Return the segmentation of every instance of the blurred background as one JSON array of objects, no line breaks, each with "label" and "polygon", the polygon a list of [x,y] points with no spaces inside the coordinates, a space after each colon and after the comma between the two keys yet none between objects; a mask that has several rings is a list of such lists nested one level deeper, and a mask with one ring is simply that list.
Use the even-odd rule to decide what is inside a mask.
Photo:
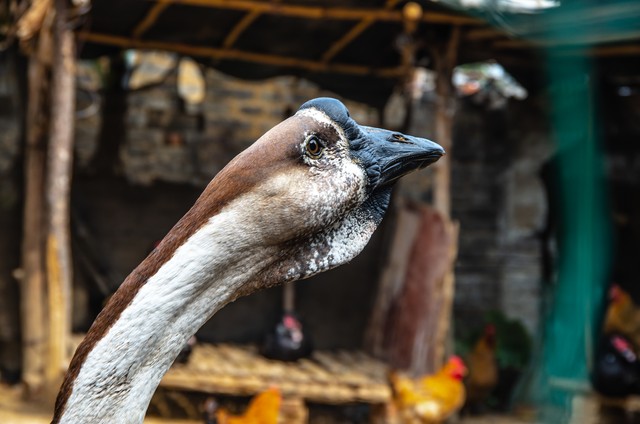
[{"label": "blurred background", "polygon": [[444,146],[448,154],[435,165],[400,181],[386,219],[362,254],[350,264],[301,282],[260,292],[227,305],[192,338],[158,390],[149,410],[150,419],[172,422],[225,422],[219,411],[229,411],[249,423],[248,410],[268,411],[272,403],[260,400],[271,386],[279,389],[278,422],[357,423],[485,422],[602,423],[640,422],[640,321],[637,249],[640,245],[640,56],[640,3],[628,0],[379,0],[364,2],[348,0],[6,0],[0,8],[0,423],[46,422],[58,385],[79,340],[117,287],[188,209],[214,175],[233,157],[311,98],[328,95],[344,101],[356,122],[429,138]]}]

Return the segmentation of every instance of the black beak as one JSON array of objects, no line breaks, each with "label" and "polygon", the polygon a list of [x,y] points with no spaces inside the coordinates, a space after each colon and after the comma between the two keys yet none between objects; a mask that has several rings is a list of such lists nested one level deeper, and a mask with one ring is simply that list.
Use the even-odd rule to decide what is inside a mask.
[{"label": "black beak", "polygon": [[422,138],[405,135],[400,133],[372,127],[360,126],[362,132],[366,141],[368,155],[374,156],[368,159],[377,162],[379,172],[376,187],[390,185],[403,176],[415,170],[424,168],[435,162],[446,153],[444,149],[435,142]]}]

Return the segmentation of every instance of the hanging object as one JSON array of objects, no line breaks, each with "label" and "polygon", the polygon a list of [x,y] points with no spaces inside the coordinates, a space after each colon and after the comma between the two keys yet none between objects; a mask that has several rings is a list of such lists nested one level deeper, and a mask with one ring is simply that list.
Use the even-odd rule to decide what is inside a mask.
[{"label": "hanging object", "polygon": [[177,61],[176,55],[172,53],[161,52],[157,51],[150,51],[128,50],[125,55],[126,59],[127,67],[130,71],[130,75],[128,79],[124,84],[126,89],[135,90],[151,85],[161,83],[175,68]]},{"label": "hanging object", "polygon": [[423,10],[419,3],[413,2],[409,2],[403,6],[402,12],[404,28],[406,33],[410,34],[414,33],[423,15]]},{"label": "hanging object", "polygon": [[205,88],[205,80],[199,65],[193,60],[189,58],[182,58],[179,63],[178,68],[178,94],[185,102],[191,105],[199,105],[204,101],[206,89]]}]

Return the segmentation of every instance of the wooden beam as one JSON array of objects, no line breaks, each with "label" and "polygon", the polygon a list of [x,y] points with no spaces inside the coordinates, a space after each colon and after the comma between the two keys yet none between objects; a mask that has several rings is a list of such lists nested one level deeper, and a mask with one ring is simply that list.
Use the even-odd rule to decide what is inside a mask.
[{"label": "wooden beam", "polygon": [[384,68],[372,68],[360,65],[342,64],[325,64],[321,62],[275,55],[209,47],[200,47],[177,43],[154,41],[146,41],[104,34],[82,32],[77,34],[82,41],[119,47],[126,49],[130,48],[171,51],[191,56],[209,58],[220,60],[235,60],[266,65],[302,69],[313,72],[327,72],[351,75],[371,75],[386,78],[396,78],[402,75],[402,68],[398,67]]},{"label": "wooden beam", "polygon": [[599,44],[626,41],[631,41],[640,39],[640,31],[636,28],[629,28],[627,29],[608,33],[605,31],[599,31],[595,30],[585,35],[579,33],[572,33],[565,36],[557,37],[554,36],[545,38],[527,38],[499,40],[494,42],[493,46],[500,49],[542,48],[564,48],[584,46],[590,46]]},{"label": "wooden beam", "polygon": [[481,27],[479,28],[473,28],[466,31],[464,38],[465,40],[474,41],[480,41],[497,38],[502,38],[506,36],[506,33],[495,28],[491,27]]},{"label": "wooden beam", "polygon": [[632,45],[610,46],[596,47],[590,51],[591,55],[595,57],[604,57],[627,56],[640,56],[640,45],[636,44]]},{"label": "wooden beam", "polygon": [[363,32],[368,28],[375,22],[375,18],[365,18],[357,24],[347,33],[343,37],[338,40],[323,54],[322,59],[322,63],[328,63],[341,51],[356,38]]},{"label": "wooden beam", "polygon": [[170,0],[157,0],[157,2],[149,11],[143,20],[134,28],[132,36],[137,39],[142,37],[143,34],[154,25],[161,14],[171,5],[172,1]]},{"label": "wooden beam", "polygon": [[532,49],[537,47],[530,41],[525,40],[521,39],[501,39],[503,40],[498,40],[493,43],[492,42],[492,46],[497,49]]},{"label": "wooden beam", "polygon": [[[263,12],[255,11],[251,11],[244,16],[234,27],[229,33],[223,42],[223,49],[230,49],[235,43],[241,34],[253,24],[257,18],[261,16]],[[271,0],[276,3],[281,0]]]},{"label": "wooden beam", "polygon": [[[371,18],[375,20],[399,22],[404,21],[401,11],[367,8],[325,7],[284,4],[251,0],[167,0],[174,4],[232,10],[238,10],[310,19],[356,20],[362,20],[366,18]],[[473,25],[484,24],[482,20],[476,18],[437,12],[428,12],[421,18],[422,22],[463,25]]]},{"label": "wooden beam", "polygon": [[257,18],[262,15],[262,12],[257,11],[253,11],[246,14],[234,27],[229,33],[223,42],[223,49],[230,49],[235,43],[239,37],[246,29],[250,27]]},{"label": "wooden beam", "polygon": [[[322,58],[322,63],[328,63],[342,50],[376,21],[374,18],[364,18],[342,37],[333,44],[324,54]],[[388,0],[385,6],[385,10],[391,10],[400,0]]]},{"label": "wooden beam", "polygon": [[75,101],[75,35],[67,21],[68,17],[67,0],[55,0],[56,14],[54,29],[53,60],[51,94],[51,122],[49,134],[48,163],[45,187],[45,197],[47,201],[46,265],[49,308],[49,350],[46,375],[49,381],[54,382],[62,375],[68,363],[71,328],[71,304],[72,262],[71,257],[69,211],[72,166]]}]

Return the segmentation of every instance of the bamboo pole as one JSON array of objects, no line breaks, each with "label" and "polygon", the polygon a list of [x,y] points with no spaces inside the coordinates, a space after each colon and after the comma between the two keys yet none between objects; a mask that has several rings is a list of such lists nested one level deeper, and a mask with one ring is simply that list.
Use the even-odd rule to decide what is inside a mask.
[{"label": "bamboo pole", "polygon": [[[398,11],[381,9],[365,8],[325,7],[274,3],[250,0],[168,0],[173,4],[213,8],[218,9],[237,10],[311,19],[360,20],[371,18],[384,21],[403,22],[402,12]],[[481,25],[485,23],[481,20],[472,17],[429,11],[420,19],[424,22],[443,24],[468,25]]]},{"label": "bamboo pole", "polygon": [[153,49],[171,51],[197,57],[207,57],[220,60],[236,60],[267,65],[296,68],[314,72],[327,72],[351,75],[372,75],[384,78],[396,78],[402,74],[403,69],[398,67],[386,68],[371,68],[366,66],[334,63],[327,64],[317,61],[293,58],[275,55],[209,47],[199,47],[178,43],[154,41],[146,41],[104,34],[82,32],[78,34],[79,38],[86,42],[116,46],[123,48]]},{"label": "bamboo pole", "polygon": [[54,35],[51,98],[51,120],[48,153],[48,165],[45,192],[47,203],[46,269],[49,306],[49,348],[46,373],[48,381],[53,381],[61,375],[67,363],[70,332],[72,265],[70,239],[69,207],[73,152],[72,148],[74,127],[75,89],[75,43],[74,34],[67,22],[67,0],[55,0],[56,16],[54,27]]}]

